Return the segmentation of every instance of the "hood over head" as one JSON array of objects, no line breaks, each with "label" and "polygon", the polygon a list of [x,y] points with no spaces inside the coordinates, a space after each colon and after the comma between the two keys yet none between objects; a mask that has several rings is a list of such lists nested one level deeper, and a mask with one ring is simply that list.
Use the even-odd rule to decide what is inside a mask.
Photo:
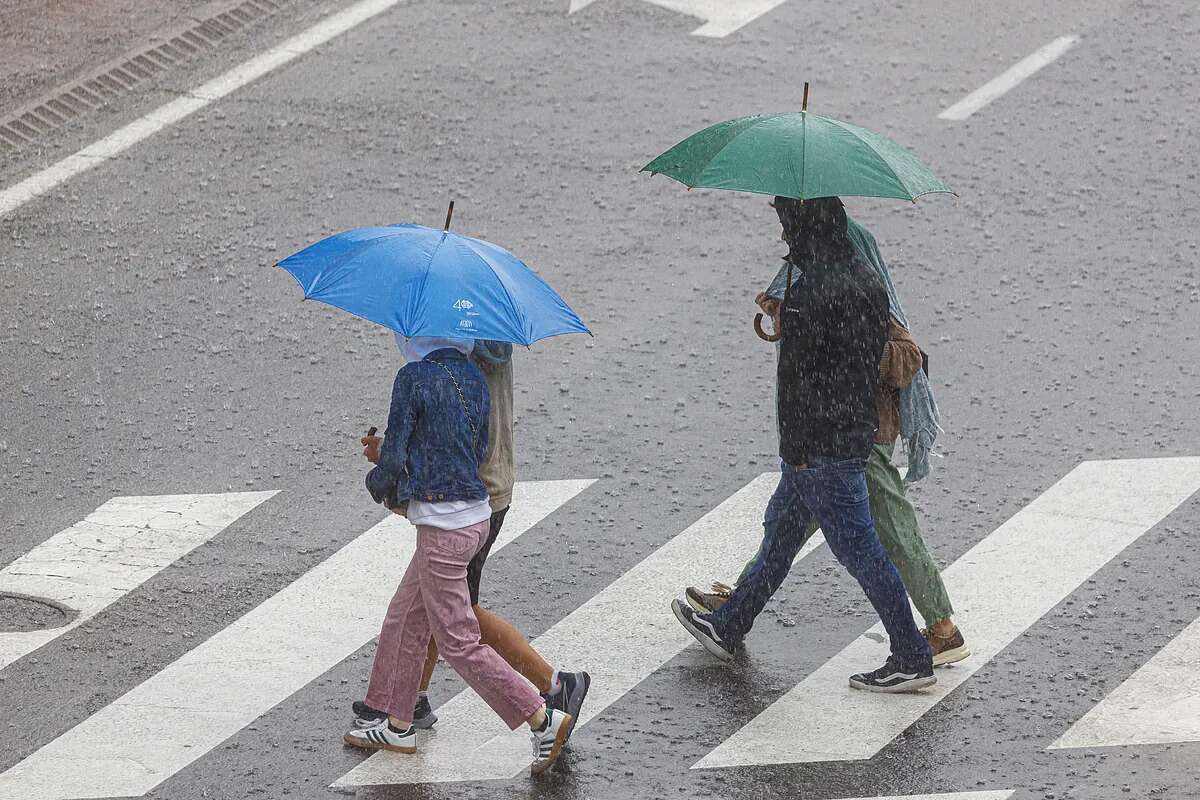
[{"label": "hood over head", "polygon": [[397,346],[407,362],[420,361],[433,352],[440,349],[453,349],[465,355],[470,355],[475,345],[475,340],[471,339],[440,337],[407,337],[399,333],[394,333]]},{"label": "hood over head", "polygon": [[789,248],[787,259],[797,266],[819,263],[839,262],[853,256],[853,246],[847,232],[847,217],[841,200],[836,197],[814,198],[802,201],[792,198],[777,196],[773,203],[783,229],[782,238]]}]

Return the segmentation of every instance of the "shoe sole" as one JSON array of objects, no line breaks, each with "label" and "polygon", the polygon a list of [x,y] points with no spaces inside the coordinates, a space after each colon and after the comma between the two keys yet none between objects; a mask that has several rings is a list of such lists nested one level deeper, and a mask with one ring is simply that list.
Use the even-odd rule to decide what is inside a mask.
[{"label": "shoe sole", "polygon": [[682,626],[712,655],[723,661],[732,661],[733,655],[722,648],[693,625],[682,612],[682,606],[676,599],[672,604],[672,611]]},{"label": "shoe sole", "polygon": [[566,718],[558,731],[549,757],[545,761],[532,763],[530,770],[532,775],[539,775],[550,769],[561,754],[564,745],[575,722],[573,717],[569,714],[563,714]]},{"label": "shoe sole", "polygon": [[964,645],[944,651],[933,656],[933,666],[942,666],[958,662],[970,656],[971,652],[969,648],[964,643]]},{"label": "shoe sole", "polygon": [[343,737],[344,744],[361,749],[376,751],[383,750],[406,754],[414,754],[418,751],[416,745],[409,745],[403,746],[399,745],[381,744],[359,739],[346,734]]},{"label": "shoe sole", "polygon": [[848,681],[851,688],[870,692],[895,694],[900,693],[912,693],[936,684],[937,679],[934,675],[910,680],[891,686],[879,686],[856,681],[853,677]]},{"label": "shoe sole", "polygon": [[583,687],[577,698],[568,701],[566,713],[571,719],[569,728],[564,744],[570,739],[581,709],[582,705],[585,700],[590,687],[591,678],[587,672],[582,672],[583,678]]}]

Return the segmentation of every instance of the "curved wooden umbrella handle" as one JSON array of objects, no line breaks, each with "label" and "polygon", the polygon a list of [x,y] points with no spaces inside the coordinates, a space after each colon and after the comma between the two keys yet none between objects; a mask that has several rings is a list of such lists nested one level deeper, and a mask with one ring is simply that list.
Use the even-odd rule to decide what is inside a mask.
[{"label": "curved wooden umbrella handle", "polygon": [[762,325],[762,321],[764,317],[764,313],[757,313],[754,318],[753,326],[757,335],[766,342],[777,342],[782,338],[781,333],[778,332],[771,334],[766,333]]}]

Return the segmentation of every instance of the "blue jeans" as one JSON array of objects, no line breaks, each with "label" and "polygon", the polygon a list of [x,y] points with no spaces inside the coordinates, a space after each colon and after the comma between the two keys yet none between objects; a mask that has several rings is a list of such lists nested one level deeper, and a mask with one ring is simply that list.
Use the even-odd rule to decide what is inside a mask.
[{"label": "blue jeans", "polygon": [[931,650],[915,624],[903,582],[878,538],[870,514],[865,473],[866,460],[817,457],[804,469],[783,463],[780,483],[768,504],[764,519],[764,538],[757,559],[745,579],[739,583],[730,599],[710,618],[720,637],[734,644],[742,640],[774,592],[781,585],[806,538],[806,529],[815,517],[834,556],[859,583],[880,618],[890,638],[891,651],[906,669],[931,665]]}]

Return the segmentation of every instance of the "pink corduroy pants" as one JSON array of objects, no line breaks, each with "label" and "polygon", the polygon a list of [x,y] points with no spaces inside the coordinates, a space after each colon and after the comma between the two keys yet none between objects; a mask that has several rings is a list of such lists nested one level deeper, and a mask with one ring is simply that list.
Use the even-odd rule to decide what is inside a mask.
[{"label": "pink corduroy pants", "polygon": [[412,719],[429,640],[433,637],[443,658],[503,720],[513,730],[529,719],[544,702],[535,688],[480,639],[480,629],[472,608],[466,580],[467,565],[489,536],[489,520],[456,531],[417,525],[417,549],[390,603],[379,637],[366,699],[367,704],[406,722]]}]

